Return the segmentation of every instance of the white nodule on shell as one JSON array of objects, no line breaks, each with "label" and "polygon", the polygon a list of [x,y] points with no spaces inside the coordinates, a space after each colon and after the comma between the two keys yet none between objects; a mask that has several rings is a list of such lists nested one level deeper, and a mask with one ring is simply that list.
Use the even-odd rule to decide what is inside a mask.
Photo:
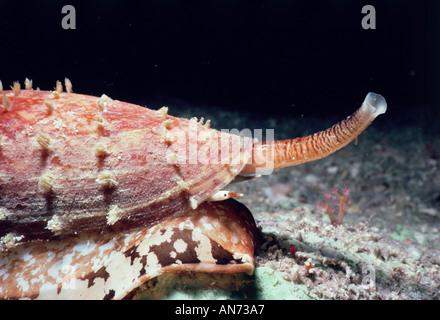
[{"label": "white nodule on shell", "polygon": [[69,78],[65,78],[65,83],[66,91],[67,93],[71,93],[73,92],[72,85],[72,84]]},{"label": "white nodule on shell", "polygon": [[157,115],[164,118],[167,116],[168,112],[168,107],[164,107],[166,106],[163,107],[156,111]]},{"label": "white nodule on shell", "polygon": [[46,228],[47,229],[51,231],[55,234],[59,234],[59,233],[62,229],[62,223],[59,217],[60,216],[54,215],[48,222]]},{"label": "white nodule on shell", "polygon": [[60,92],[59,92],[56,90],[52,92],[52,98],[55,99],[59,99],[60,97]]},{"label": "white nodule on shell", "polygon": [[103,141],[101,141],[97,143],[94,148],[94,155],[98,157],[104,157],[108,155],[109,153],[108,149],[106,145]]},{"label": "white nodule on shell", "polygon": [[27,77],[24,82],[25,86],[25,89],[28,90],[32,90],[32,80],[29,80]]},{"label": "white nodule on shell", "polygon": [[44,193],[48,193],[52,191],[53,187],[54,176],[50,172],[46,172],[40,177],[38,185],[40,190]]},{"label": "white nodule on shell", "polygon": [[10,99],[5,95],[3,93],[2,98],[2,103],[5,110],[6,111],[8,111],[12,105],[12,103]]},{"label": "white nodule on shell", "polygon": [[61,93],[63,92],[63,88],[62,84],[58,79],[56,82],[56,92]]},{"label": "white nodule on shell", "polygon": [[193,197],[191,197],[189,198],[191,207],[193,210],[197,209],[198,205],[197,200]]},{"label": "white nodule on shell", "polygon": [[47,109],[47,113],[50,114],[52,114],[55,108],[54,104],[53,102],[48,100],[44,100],[44,105],[45,105]]},{"label": "white nodule on shell", "polygon": [[102,187],[107,188],[113,188],[119,185],[115,178],[115,174],[112,172],[108,170],[104,170],[100,172],[97,180],[96,180]]},{"label": "white nodule on shell", "polygon": [[[4,236],[0,238],[0,253],[3,247],[7,249],[13,248],[16,245],[23,239],[23,236],[22,235],[18,235],[14,233],[9,233]],[[0,269],[1,271],[1,267]]]},{"label": "white nodule on shell", "polygon": [[5,220],[7,220],[8,216],[12,215],[11,214],[11,212],[5,208],[0,207],[0,221]]},{"label": "white nodule on shell", "polygon": [[49,135],[44,133],[39,132],[36,138],[37,145],[38,144],[42,150],[48,150],[50,146],[51,142],[51,139]]},{"label": "white nodule on shell", "polygon": [[19,96],[21,93],[21,86],[19,82],[17,81],[13,83],[13,87],[12,87],[14,95],[17,96]]},{"label": "white nodule on shell", "polygon": [[112,225],[118,221],[122,216],[123,214],[123,210],[122,210],[116,205],[112,205],[107,215],[107,223],[108,225]]}]

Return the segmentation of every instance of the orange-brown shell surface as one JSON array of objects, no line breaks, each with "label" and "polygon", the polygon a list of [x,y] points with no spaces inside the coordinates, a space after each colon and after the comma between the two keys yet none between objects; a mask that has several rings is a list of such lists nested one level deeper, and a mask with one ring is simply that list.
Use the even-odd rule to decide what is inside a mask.
[{"label": "orange-brown shell surface", "polygon": [[243,167],[251,152],[252,143],[251,139],[241,139],[240,153],[231,153],[232,136],[212,129],[193,119],[189,120],[168,116],[166,107],[156,111],[135,105],[114,100],[104,95],[99,98],[80,94],[27,90],[1,91],[0,112],[0,235],[4,246],[12,245],[17,241],[25,242],[35,239],[49,239],[88,231],[107,230],[118,230],[149,225],[196,208],[212,195],[230,182]]}]

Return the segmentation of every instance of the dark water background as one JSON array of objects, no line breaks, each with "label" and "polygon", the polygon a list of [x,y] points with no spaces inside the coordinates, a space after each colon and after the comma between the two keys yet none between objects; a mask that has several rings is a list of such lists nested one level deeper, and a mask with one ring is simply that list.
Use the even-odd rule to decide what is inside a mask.
[{"label": "dark water background", "polygon": [[[265,119],[270,117],[279,120],[289,117],[300,119],[343,117],[349,115],[363,100],[367,92],[372,91],[384,94],[389,104],[388,116],[378,120],[377,126],[416,124],[425,132],[438,133],[437,122],[440,116],[439,81],[440,34],[439,27],[440,5],[438,1],[386,1],[231,1],[108,1],[1,1],[2,18],[0,22],[2,41],[0,78],[6,88],[16,80],[24,81],[27,76],[41,89],[53,89],[56,80],[68,77],[72,80],[75,92],[96,95],[107,94],[113,98],[153,107],[174,104],[192,105],[207,108],[215,106],[225,111],[240,111]],[[363,5],[373,5],[376,10],[376,30],[363,30],[361,23],[364,16],[361,12]],[[64,30],[60,21],[67,15],[61,12],[65,4],[74,5],[76,17],[76,29]]]}]

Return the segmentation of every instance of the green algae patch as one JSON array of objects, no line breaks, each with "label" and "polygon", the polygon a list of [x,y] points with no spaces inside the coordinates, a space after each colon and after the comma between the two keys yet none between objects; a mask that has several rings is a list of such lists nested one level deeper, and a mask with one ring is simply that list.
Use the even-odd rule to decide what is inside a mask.
[{"label": "green algae patch", "polygon": [[292,282],[285,279],[282,272],[279,272],[267,267],[258,267],[255,271],[255,287],[256,291],[255,298],[263,300],[307,300],[316,299],[316,296],[310,294],[306,285],[298,284]]}]

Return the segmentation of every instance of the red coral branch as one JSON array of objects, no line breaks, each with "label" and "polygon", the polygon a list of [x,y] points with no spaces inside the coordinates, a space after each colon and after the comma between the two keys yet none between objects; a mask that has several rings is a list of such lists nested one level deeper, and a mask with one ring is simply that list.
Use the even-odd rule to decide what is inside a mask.
[{"label": "red coral branch", "polygon": [[[346,206],[352,203],[347,199],[349,194],[349,189],[343,189],[341,195],[336,188],[331,194],[329,193],[325,194],[326,201],[324,205],[320,204],[320,202],[317,203],[317,208],[324,210],[329,217],[333,225],[337,226],[343,224],[343,219],[346,214]],[[332,197],[332,195],[336,196],[338,201],[333,201],[333,207],[330,206],[330,200]],[[337,213],[336,212],[336,207],[338,208]]]}]

